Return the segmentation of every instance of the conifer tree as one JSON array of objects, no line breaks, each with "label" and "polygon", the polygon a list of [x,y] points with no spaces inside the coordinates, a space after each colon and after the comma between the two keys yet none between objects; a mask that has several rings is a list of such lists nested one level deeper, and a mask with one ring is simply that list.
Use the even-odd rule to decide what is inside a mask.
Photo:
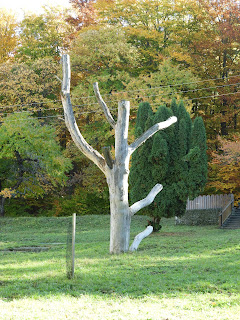
[{"label": "conifer tree", "polygon": [[[148,150],[151,149],[152,139],[148,139],[143,145],[143,146],[135,151],[132,156],[132,162],[136,164],[130,169],[134,171],[130,175],[130,180],[132,176],[136,180],[131,180],[132,184],[136,183],[140,189],[134,188],[132,190],[132,194],[134,199],[138,198],[140,193],[140,195],[144,194],[148,194],[149,186],[152,185],[148,178],[148,174],[152,175],[151,171],[152,167],[149,158],[148,154]],[[146,130],[152,126],[153,118],[153,113],[149,103],[141,103],[140,106],[136,122],[135,133],[136,138],[140,137]]]},{"label": "conifer tree", "polygon": [[193,198],[197,197],[199,193],[199,189],[200,189],[206,184],[207,180],[207,156],[206,152],[207,148],[206,141],[206,135],[205,128],[202,117],[197,117],[193,123],[193,128],[191,138],[191,150],[189,164],[190,164],[189,169],[189,188],[190,192],[189,197]]},{"label": "conifer tree", "polygon": [[131,201],[137,201],[146,195],[148,190],[158,181],[163,185],[163,190],[156,196],[155,200],[144,212],[153,218],[149,223],[153,226],[155,231],[160,229],[160,221],[161,217],[181,216],[185,212],[186,204],[188,197],[193,198],[199,195],[206,182],[207,170],[206,143],[206,136],[204,124],[202,118],[196,118],[193,123],[182,102],[178,104],[173,100],[170,108],[164,106],[160,106],[154,115],[149,104],[140,104],[137,116],[135,132],[136,136],[144,130],[148,129],[148,123],[152,124],[165,120],[173,115],[178,118],[178,122],[164,131],[159,132],[138,150],[138,154],[132,159],[132,166],[130,176],[130,193]]}]

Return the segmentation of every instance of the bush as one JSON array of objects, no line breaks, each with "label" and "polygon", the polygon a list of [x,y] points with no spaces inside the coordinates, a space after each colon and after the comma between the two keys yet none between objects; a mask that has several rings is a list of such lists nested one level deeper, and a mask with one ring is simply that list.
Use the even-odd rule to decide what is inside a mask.
[{"label": "bush", "polygon": [[89,215],[93,214],[97,215],[102,214],[109,214],[110,211],[108,193],[107,189],[101,193],[93,192],[89,192],[82,188],[78,188],[73,195],[61,196],[56,197],[56,195],[37,199],[11,199],[7,200],[5,206],[6,216],[14,217],[25,216],[68,216],[75,212],[76,214],[81,215]]},{"label": "bush", "polygon": [[53,208],[48,213],[48,215],[61,216],[68,216],[75,212],[76,214],[81,215],[89,215],[93,214],[97,215],[102,214],[109,214],[110,210],[109,205],[108,193],[106,191],[102,193],[91,192],[91,193],[81,188],[76,190],[75,194],[71,196],[64,196],[57,198],[53,199]]}]

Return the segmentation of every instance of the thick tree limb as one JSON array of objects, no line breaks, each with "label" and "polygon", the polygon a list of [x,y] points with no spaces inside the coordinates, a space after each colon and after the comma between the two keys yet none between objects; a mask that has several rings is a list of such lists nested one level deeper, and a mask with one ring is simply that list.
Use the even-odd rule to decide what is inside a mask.
[{"label": "thick tree limb", "polygon": [[129,249],[129,251],[136,251],[141,241],[146,237],[152,233],[153,229],[153,227],[152,226],[148,226],[144,231],[140,233],[135,237],[133,242]]},{"label": "thick tree limb", "polygon": [[93,85],[94,90],[96,97],[104,112],[106,118],[110,125],[111,125],[114,129],[116,124],[106,104],[102,98],[100,93],[99,90],[98,86],[98,82],[95,82]]},{"label": "thick tree limb", "polygon": [[133,204],[129,209],[130,215],[132,216],[140,210],[145,207],[151,204],[154,200],[156,196],[163,188],[164,187],[160,184],[156,184],[152,189],[150,192],[147,197]]},{"label": "thick tree limb", "polygon": [[168,127],[174,123],[177,122],[177,118],[174,116],[171,117],[165,121],[158,123],[154,125],[150,128],[141,136],[132,143],[129,147],[130,154],[131,154],[148,139],[158,131],[164,129]]},{"label": "thick tree limb", "polygon": [[105,160],[101,154],[90,146],[86,141],[81,134],[76,122],[73,112],[70,96],[70,76],[71,78],[70,69],[70,62],[69,55],[63,55],[62,57],[63,75],[62,90],[61,94],[62,102],[64,110],[64,116],[66,125],[76,145],[81,151],[84,155],[94,162],[103,172],[106,175],[106,164]]}]

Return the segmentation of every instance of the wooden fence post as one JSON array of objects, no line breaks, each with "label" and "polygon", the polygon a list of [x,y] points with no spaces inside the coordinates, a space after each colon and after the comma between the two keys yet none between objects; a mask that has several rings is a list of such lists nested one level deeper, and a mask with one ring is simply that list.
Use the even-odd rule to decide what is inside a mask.
[{"label": "wooden fence post", "polygon": [[73,213],[71,223],[71,229],[70,227],[68,231],[67,248],[66,258],[67,272],[67,278],[70,279],[74,277],[75,256],[75,243],[76,225],[76,213]]}]

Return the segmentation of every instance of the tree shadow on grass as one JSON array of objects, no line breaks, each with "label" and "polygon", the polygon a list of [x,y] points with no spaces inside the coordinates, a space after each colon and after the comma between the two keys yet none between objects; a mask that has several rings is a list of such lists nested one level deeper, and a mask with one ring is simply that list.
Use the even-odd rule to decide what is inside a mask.
[{"label": "tree shadow on grass", "polygon": [[[238,269],[239,259],[237,255],[233,255],[229,248],[225,251],[221,249],[214,251],[215,254],[200,252],[198,256],[190,254],[186,255],[179,254],[159,255],[151,255],[149,251],[142,250],[132,254],[125,254],[117,256],[106,255],[102,257],[98,256],[93,258],[80,253],[76,258],[74,278],[69,280],[66,276],[65,261],[57,250],[55,260],[43,253],[39,255],[28,253],[24,256],[22,252],[20,265],[10,264],[6,269],[2,268],[2,275],[0,279],[0,298],[8,300],[18,299],[29,297],[71,296],[78,297],[84,294],[98,296],[127,296],[131,298],[139,298],[149,295],[168,295],[196,293],[222,293],[231,294],[240,292],[240,281]],[[24,258],[28,263],[24,264]]]},{"label": "tree shadow on grass", "polygon": [[[66,272],[65,246],[52,246],[48,252],[28,253],[0,252],[0,298],[10,300],[28,297],[36,298],[56,296],[71,296],[78,297],[84,295],[139,298],[150,295],[156,295],[161,296],[182,294],[211,292],[216,293],[239,293],[240,283],[238,266],[239,262],[239,252],[236,252],[236,243],[239,249],[239,232],[229,232],[226,237],[222,231],[211,228],[189,227],[175,227],[169,222],[159,234],[152,235],[142,242],[138,252],[112,256],[108,254],[109,240],[109,217],[78,217],[75,269],[74,279],[67,279]],[[11,223],[5,232],[5,239],[2,246],[4,248],[12,241],[19,246],[32,244],[37,245],[49,242],[66,242],[66,231],[68,219],[52,219],[20,219]],[[132,233],[136,234],[142,230],[146,217],[137,217],[132,227]],[[13,223],[13,229],[9,228]]]}]

